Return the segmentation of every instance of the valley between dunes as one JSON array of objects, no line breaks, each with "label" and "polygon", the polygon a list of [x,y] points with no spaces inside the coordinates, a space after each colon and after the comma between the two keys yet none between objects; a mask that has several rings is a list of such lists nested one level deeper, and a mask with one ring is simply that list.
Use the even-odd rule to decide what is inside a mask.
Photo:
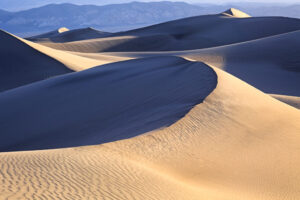
[{"label": "valley between dunes", "polygon": [[221,14],[192,17],[120,33],[106,33],[89,28],[75,30],[61,29],[26,39],[21,38],[0,30],[0,67],[0,199],[173,199],[250,200],[254,199],[269,200],[292,200],[300,198],[300,99],[300,19],[277,17],[252,17],[236,9],[230,9]]}]

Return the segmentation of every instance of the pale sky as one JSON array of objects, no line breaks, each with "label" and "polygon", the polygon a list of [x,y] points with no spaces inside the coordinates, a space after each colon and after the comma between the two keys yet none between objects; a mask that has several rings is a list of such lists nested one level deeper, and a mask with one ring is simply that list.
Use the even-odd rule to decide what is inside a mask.
[{"label": "pale sky", "polygon": [[[191,3],[209,3],[213,4],[218,3],[230,3],[235,2],[244,3],[248,2],[265,3],[278,3],[282,4],[289,3],[299,3],[300,5],[300,0],[168,0],[171,1],[183,1]],[[110,0],[110,1],[115,3],[125,1],[123,0]],[[161,1],[163,0],[134,0],[136,1]],[[101,2],[101,0],[98,1]]]},{"label": "pale sky", "polygon": [[[168,0],[171,1],[183,1],[191,3],[209,3],[213,4],[218,3],[230,3],[235,2],[244,3],[248,2],[265,3],[283,3],[281,4],[290,3],[300,3],[300,0]],[[128,1],[141,1],[145,2],[154,1],[164,1],[162,0],[129,0]],[[123,2],[128,0],[110,0],[110,1],[107,2],[115,3]],[[108,1],[104,0],[99,0],[98,2],[104,1],[106,2]],[[84,2],[83,0],[82,2]]]}]

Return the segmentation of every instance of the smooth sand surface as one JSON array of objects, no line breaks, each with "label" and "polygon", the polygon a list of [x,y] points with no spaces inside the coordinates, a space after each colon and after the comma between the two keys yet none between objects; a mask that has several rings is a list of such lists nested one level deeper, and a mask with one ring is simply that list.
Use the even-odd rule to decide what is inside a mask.
[{"label": "smooth sand surface", "polygon": [[1,199],[25,199],[45,199],[49,198],[60,199],[207,199],[217,200],[262,199],[272,200],[297,199],[300,195],[299,189],[300,173],[299,167],[300,163],[299,153],[300,137],[300,112],[296,109],[282,103],[268,96],[226,73],[215,68],[218,76],[218,86],[203,102],[192,109],[184,118],[167,128],[129,139],[96,146],[40,151],[0,153],[1,169],[0,179],[2,184],[0,195]]}]

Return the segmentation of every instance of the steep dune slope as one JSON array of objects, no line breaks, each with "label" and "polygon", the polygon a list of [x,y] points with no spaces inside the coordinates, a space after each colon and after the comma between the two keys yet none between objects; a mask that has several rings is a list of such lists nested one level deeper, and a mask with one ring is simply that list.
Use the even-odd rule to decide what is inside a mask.
[{"label": "steep dune slope", "polygon": [[[127,138],[170,125],[182,117],[195,105],[201,103],[206,96],[216,87],[217,79],[214,71],[204,64],[197,62],[192,62],[176,57],[161,57],[129,61],[96,67],[92,69],[55,78],[10,91],[0,93],[0,122],[0,129],[3,133],[0,137],[0,151],[27,150],[65,147],[96,144]],[[34,104],[36,109],[31,108]]]},{"label": "steep dune slope", "polygon": [[300,143],[300,115],[299,111],[276,100],[222,71],[215,69],[218,76],[218,84],[216,89],[207,97],[203,103],[196,106],[184,117],[169,127],[129,139],[91,147],[83,147],[42,151],[2,153],[0,155],[2,172],[0,178],[3,185],[0,194],[1,198],[34,198],[81,199],[96,198],[119,199],[210,199],[214,200],[265,199],[276,200],[289,199],[297,199],[300,195],[299,191],[300,171],[299,147]]},{"label": "steep dune slope", "polygon": [[37,81],[49,78],[55,76],[71,72],[71,71],[61,63],[29,46],[23,42],[11,35],[5,32],[0,30],[0,43],[1,41],[0,50],[0,91],[2,91],[14,88]]},{"label": "steep dune slope", "polygon": [[221,14],[213,15],[200,16],[182,19],[164,23],[130,31],[112,34],[107,37],[89,40],[59,43],[45,42],[42,44],[57,49],[79,52],[85,52],[94,53],[98,52],[139,51],[173,51],[199,49],[225,45],[247,41],[279,34],[295,31],[300,29],[300,20],[298,19],[279,17],[251,17],[243,18],[228,16]]}]

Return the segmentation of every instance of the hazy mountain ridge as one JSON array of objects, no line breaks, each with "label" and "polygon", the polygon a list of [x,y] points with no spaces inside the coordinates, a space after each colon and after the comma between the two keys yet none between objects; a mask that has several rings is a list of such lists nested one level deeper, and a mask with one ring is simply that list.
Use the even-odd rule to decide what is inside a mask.
[{"label": "hazy mountain ridge", "polygon": [[[8,11],[18,11],[30,9],[39,7],[44,6],[48,4],[52,4],[69,3],[81,5],[85,4],[86,5],[103,5],[115,3],[117,2],[114,0],[100,0],[102,1],[96,0],[84,0],[86,1],[78,0],[30,0],[21,0],[23,1],[17,0],[1,0],[0,3],[0,8],[1,8]],[[130,2],[130,0],[117,0],[118,3],[126,3]]]},{"label": "hazy mountain ridge", "polygon": [[89,5],[59,4],[52,4],[41,7],[19,12],[8,13],[0,18],[0,27],[13,33],[36,32],[41,32],[50,30],[65,26],[69,28],[77,28],[90,26],[109,31],[116,31],[129,29],[166,21],[181,18],[203,14],[209,12],[209,9],[205,9],[194,5],[178,2],[157,2],[147,3],[134,2],[126,4],[117,4],[102,6]]}]

